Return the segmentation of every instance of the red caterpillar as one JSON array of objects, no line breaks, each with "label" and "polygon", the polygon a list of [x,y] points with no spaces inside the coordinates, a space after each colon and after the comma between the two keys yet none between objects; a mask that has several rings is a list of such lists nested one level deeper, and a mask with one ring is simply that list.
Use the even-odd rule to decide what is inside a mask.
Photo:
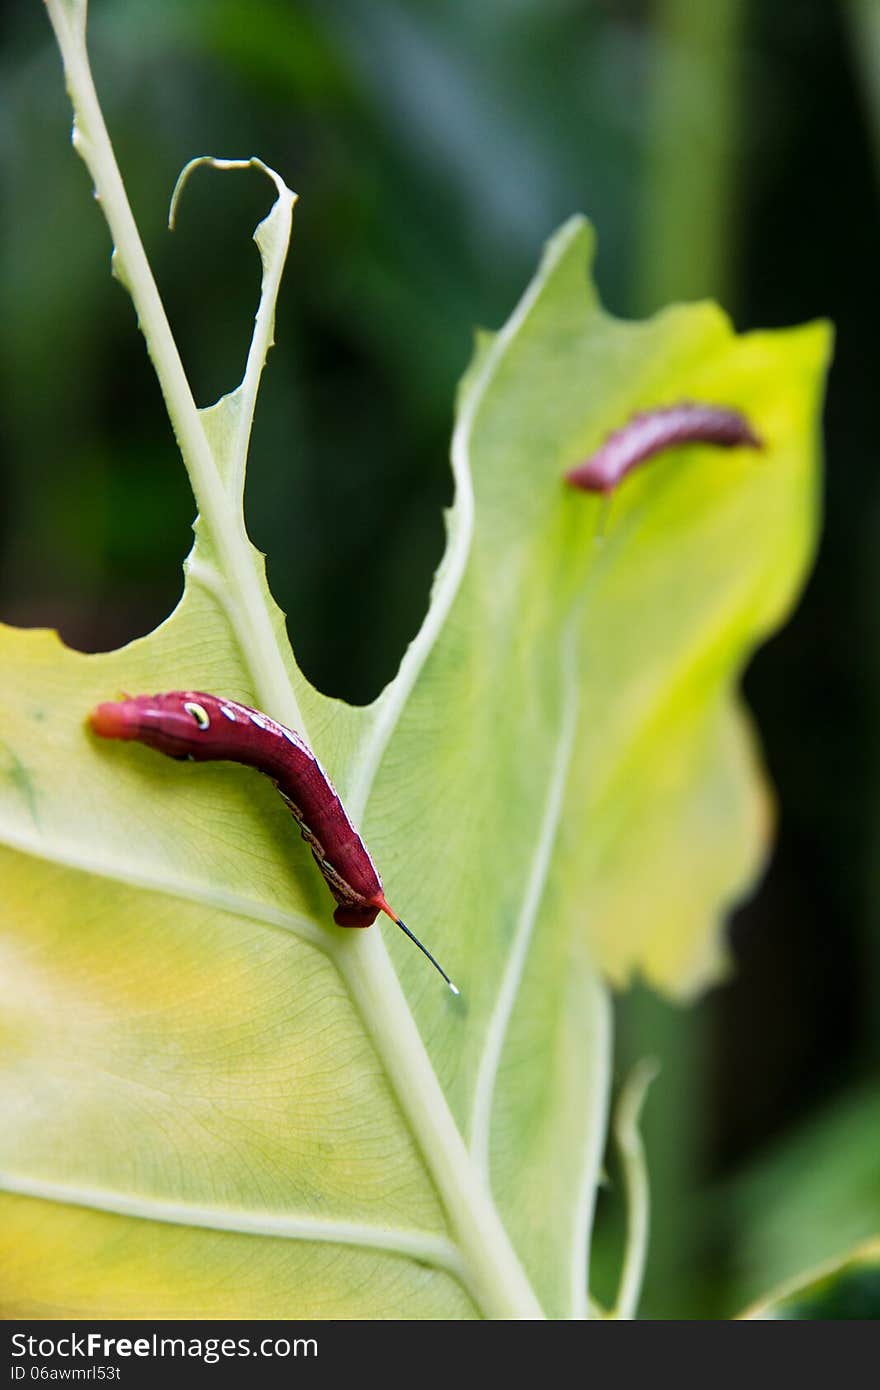
[{"label": "red caterpillar", "polygon": [[382,881],[367,850],[318,760],[298,734],[257,711],[237,702],[201,692],[178,691],[99,704],[92,712],[89,720],[92,730],[103,738],[134,739],[173,758],[201,761],[229,760],[255,768],[272,779],[290,809],[335,900],[334,920],[343,927],[369,927],[380,911],[386,913],[430,959],[455,994],[460,993],[430,953],[389,906],[384,896]]},{"label": "red caterpillar", "polygon": [[745,446],[760,449],[764,444],[745,416],[734,409],[699,403],[683,402],[634,415],[626,424],[611,434],[594,454],[564,476],[570,484],[585,490],[606,494],[610,494],[630,471],[665,449],[695,442],[710,443],[724,447]]}]

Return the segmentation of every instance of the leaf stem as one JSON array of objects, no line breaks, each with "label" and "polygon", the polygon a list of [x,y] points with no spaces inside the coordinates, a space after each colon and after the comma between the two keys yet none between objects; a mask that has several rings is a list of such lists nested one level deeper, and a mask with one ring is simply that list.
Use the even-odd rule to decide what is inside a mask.
[{"label": "leaf stem", "polygon": [[652,1059],[642,1059],[631,1072],[619,1100],[614,1122],[614,1131],[622,1162],[628,1209],[628,1223],[627,1240],[618,1293],[612,1317],[623,1320],[635,1318],[643,1280],[647,1251],[650,1211],[650,1195],[644,1147],[639,1130],[639,1118],[649,1088],[658,1073],[658,1064]]}]

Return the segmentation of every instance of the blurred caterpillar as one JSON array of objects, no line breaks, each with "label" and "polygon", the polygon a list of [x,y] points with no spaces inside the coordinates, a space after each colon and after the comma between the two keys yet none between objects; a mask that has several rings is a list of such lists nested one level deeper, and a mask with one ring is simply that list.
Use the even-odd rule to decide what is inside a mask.
[{"label": "blurred caterpillar", "polygon": [[577,488],[606,495],[610,494],[633,469],[667,449],[691,443],[707,443],[725,447],[742,446],[761,449],[764,443],[745,416],[735,409],[693,402],[682,402],[636,414],[624,425],[609,435],[602,445],[586,460],[565,474],[566,481]]}]

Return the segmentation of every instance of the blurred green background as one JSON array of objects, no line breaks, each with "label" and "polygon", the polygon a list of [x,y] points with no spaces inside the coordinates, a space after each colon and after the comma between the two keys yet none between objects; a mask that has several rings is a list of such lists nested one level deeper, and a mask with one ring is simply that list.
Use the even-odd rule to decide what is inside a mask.
[{"label": "blurred green background", "polygon": [[[605,303],[620,315],[644,314],[675,298],[719,297],[741,329],[831,317],[838,332],[826,420],[826,523],[819,563],[794,621],[756,659],[745,680],[781,805],[778,848],[764,884],[731,924],[737,975],[687,1011],[635,991],[619,1004],[619,1073],[647,1051],[664,1062],[645,1112],[655,1220],[643,1312],[650,1317],[728,1315],[775,1281],[880,1230],[880,868],[878,527],[880,523],[874,384],[880,146],[880,0],[653,0],[104,0],[91,0],[92,64],[119,161],[200,405],[234,386],[242,371],[260,270],[249,236],[271,199],[260,177],[199,174],[187,192],[173,237],[163,227],[176,172],[193,154],[260,155],[300,192],[292,251],[255,430],[249,479],[248,518],[306,674],[327,692],[366,702],[383,687],[420,622],[442,546],[453,394],[477,325],[499,326],[529,278],[546,237],[571,211],[584,210],[599,229],[598,280]],[[70,115],[48,23],[38,0],[13,0],[1,8],[0,174],[4,193],[0,269],[0,618],[21,625],[51,624],[82,649],[105,649],[149,630],[177,601],[192,516],[191,498],[127,298],[109,277],[109,239],[69,140]],[[622,1227],[613,1156],[592,1265],[597,1295],[610,1297]]]}]

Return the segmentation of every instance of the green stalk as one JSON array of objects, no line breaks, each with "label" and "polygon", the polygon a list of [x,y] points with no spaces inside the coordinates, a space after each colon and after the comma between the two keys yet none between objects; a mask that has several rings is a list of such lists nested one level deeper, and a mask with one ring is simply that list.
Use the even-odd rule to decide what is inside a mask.
[{"label": "green stalk", "polygon": [[740,44],[744,20],[744,0],[658,0],[655,9],[654,38],[655,58],[648,103],[646,167],[634,285],[636,311],[653,312],[675,298],[689,300],[710,296],[727,305],[733,284],[736,220],[736,152],[741,129]]},{"label": "green stalk", "polygon": [[650,1193],[645,1152],[639,1129],[639,1121],[648,1090],[658,1071],[658,1065],[651,1059],[645,1059],[633,1070],[620,1096],[614,1121],[614,1132],[620,1158],[627,1197],[628,1217],[627,1243],[616,1302],[611,1317],[628,1320],[635,1317],[643,1280],[648,1246],[650,1215]]},{"label": "green stalk", "polygon": [[[640,235],[632,296],[636,313],[654,312],[670,301],[711,296],[729,306],[736,285],[736,154],[742,126],[740,47],[745,18],[745,0],[656,0],[653,36],[655,55],[647,112],[647,150]],[[659,1057],[662,1072],[644,1130],[654,1193],[650,1255],[646,1281],[646,1306],[652,1316],[681,1316],[683,1299],[693,1298],[693,1276],[686,1275],[696,1243],[694,1194],[701,1157],[702,1136],[699,1124],[707,1082],[704,1064],[707,1048],[704,1018],[689,1008],[679,1009],[640,991],[622,1003],[623,1066],[647,1054]]]}]

